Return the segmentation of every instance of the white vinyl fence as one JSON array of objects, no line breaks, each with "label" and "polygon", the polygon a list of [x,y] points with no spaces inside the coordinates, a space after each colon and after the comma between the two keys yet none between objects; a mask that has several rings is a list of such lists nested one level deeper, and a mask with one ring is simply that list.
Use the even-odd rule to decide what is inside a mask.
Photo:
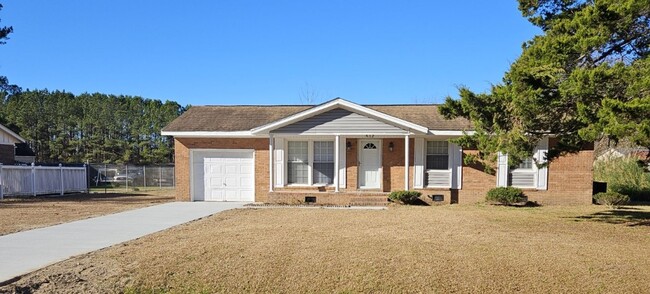
[{"label": "white vinyl fence", "polygon": [[87,191],[87,186],[86,167],[82,167],[44,166],[4,166],[0,163],[0,200],[4,196],[27,195],[59,194],[62,195],[68,192],[83,192]]}]

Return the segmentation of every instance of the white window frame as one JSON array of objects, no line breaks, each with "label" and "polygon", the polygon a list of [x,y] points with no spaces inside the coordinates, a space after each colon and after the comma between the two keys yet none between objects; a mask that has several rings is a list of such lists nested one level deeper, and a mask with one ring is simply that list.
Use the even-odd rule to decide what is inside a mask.
[{"label": "white window frame", "polygon": [[[426,171],[449,171],[450,169],[450,161],[449,154],[450,156],[449,147],[449,142],[445,140],[426,140],[425,143],[425,155],[424,159],[425,167]],[[431,155],[436,155],[440,156],[444,154],[428,154],[429,148],[428,149],[429,142],[442,142],[446,143],[446,147],[445,147],[447,159],[447,168],[443,169],[433,169],[428,166],[428,156]]]},{"label": "white window frame", "polygon": [[509,174],[523,174],[532,177],[533,179],[532,185],[528,186],[512,185],[510,178],[512,176],[508,174],[508,183],[507,181],[508,186],[525,189],[533,189],[537,187],[537,176],[538,170],[537,166],[533,157],[529,157],[531,158],[525,160],[531,160],[531,167],[521,167],[522,163],[516,167],[509,170]]},{"label": "white window frame", "polygon": [[[447,141],[449,140],[425,140],[424,145],[424,166],[426,178],[425,176],[424,181],[424,187],[429,188],[450,188],[452,185],[452,170],[451,161],[452,161],[450,148],[453,146]],[[433,169],[429,168],[428,163],[428,155],[429,157],[428,148],[429,142],[445,142],[447,146],[445,149],[448,151],[446,152],[447,158],[447,169]],[[445,179],[446,183],[444,184],[431,184],[430,178],[435,175],[440,179]],[[443,155],[441,154],[431,154],[434,155]]]},{"label": "white window frame", "polygon": [[[335,145],[335,141],[334,138],[312,138],[308,139],[296,138],[286,138],[284,147],[286,147],[284,151],[286,155],[284,164],[285,168],[285,186],[292,187],[334,187],[334,178],[332,184],[314,183],[314,177],[313,179],[314,171],[313,167],[314,161],[314,142],[320,142],[324,141],[331,142]],[[306,184],[294,183],[288,184],[288,164],[289,156],[288,151],[290,142],[307,142],[308,146],[308,181]],[[333,177],[335,177],[337,172],[335,169]],[[333,146],[333,152],[335,152],[336,146]],[[337,160],[335,157],[333,163]]]},{"label": "white window frame", "polygon": [[[516,168],[513,168],[513,170],[520,170],[531,171],[533,170],[535,165],[534,159],[535,158],[531,157],[523,160],[522,161]],[[529,167],[525,166],[528,165],[528,162],[530,162],[530,166]]]},{"label": "white window frame", "polygon": [[[507,154],[500,154],[500,161],[505,166],[499,165],[499,169],[504,169],[498,171],[497,186],[511,186],[524,189],[547,190],[548,188],[548,167],[544,166],[539,168],[537,164],[546,164],[546,155],[548,151],[549,141],[549,137],[544,137],[539,141],[532,154],[532,165],[530,169],[521,168],[517,167],[510,170],[507,165],[508,159]],[[532,186],[511,185],[510,176],[517,174],[523,174],[534,177]],[[507,178],[504,185],[503,180],[499,181],[503,177]]]},{"label": "white window frame", "polygon": [[[315,169],[313,168],[314,164],[319,163],[331,163],[332,165],[332,173],[331,177],[332,183],[312,183],[312,185],[319,186],[323,186],[323,185],[327,186],[335,184],[334,183],[335,175],[337,171],[335,169],[335,162],[336,160],[335,155],[336,151],[335,153],[336,146],[334,141],[326,140],[316,140],[312,141],[312,143],[313,148],[314,148],[312,152],[313,156],[312,161],[312,181],[315,181],[314,177]],[[317,142],[322,142],[331,143],[332,148],[331,149],[331,161],[320,161],[316,162],[315,147]]]},{"label": "white window frame", "polygon": [[[290,169],[289,164],[291,163],[290,159],[290,155],[289,152],[291,143],[302,142],[306,142],[303,140],[294,140],[290,141],[287,141],[286,148],[286,164],[285,162],[287,176],[286,177],[287,184],[289,181],[289,176],[288,174]],[[309,160],[310,156],[309,151],[309,144],[307,141],[307,170],[308,174],[312,171],[311,170]],[[309,175],[308,176],[308,178],[307,183],[291,183],[287,185],[294,186],[302,186],[306,185],[310,182]]]}]

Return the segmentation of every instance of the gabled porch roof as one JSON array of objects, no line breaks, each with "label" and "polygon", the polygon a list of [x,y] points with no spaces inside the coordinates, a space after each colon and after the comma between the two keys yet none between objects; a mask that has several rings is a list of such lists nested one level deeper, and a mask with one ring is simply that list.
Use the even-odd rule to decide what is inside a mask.
[{"label": "gabled porch roof", "polygon": [[[390,126],[403,130],[405,134],[412,133],[423,134],[427,134],[429,130],[427,127],[416,124],[354,103],[340,98],[336,98],[327,102],[284,118],[250,130],[252,134],[267,134],[277,130],[282,130],[282,128],[337,109],[343,109],[366,118],[365,122],[370,124],[370,119],[382,124],[384,129],[390,133],[395,133],[395,130],[391,130]],[[328,123],[327,121],[322,123]]]}]

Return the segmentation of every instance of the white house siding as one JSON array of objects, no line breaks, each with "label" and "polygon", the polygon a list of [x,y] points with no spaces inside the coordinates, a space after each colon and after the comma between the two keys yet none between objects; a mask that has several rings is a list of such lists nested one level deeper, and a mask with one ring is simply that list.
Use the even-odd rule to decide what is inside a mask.
[{"label": "white house siding", "polygon": [[408,133],[407,131],[381,121],[358,114],[342,108],[338,108],[314,116],[292,124],[276,129],[271,133],[282,134],[303,134],[307,135],[312,134],[356,134],[379,133],[386,135],[403,135]]}]

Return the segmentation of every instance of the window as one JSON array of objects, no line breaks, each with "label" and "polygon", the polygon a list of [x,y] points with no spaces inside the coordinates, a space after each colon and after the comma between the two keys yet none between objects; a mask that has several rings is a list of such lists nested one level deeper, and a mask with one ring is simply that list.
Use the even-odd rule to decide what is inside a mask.
[{"label": "window", "polygon": [[427,141],[426,160],[426,168],[430,170],[448,170],[448,141]]},{"label": "window", "polygon": [[314,151],[313,168],[313,184],[332,184],[334,175],[334,142],[330,141],[315,141],[313,144]]},{"label": "window", "polygon": [[532,158],[527,158],[522,161],[519,165],[511,169],[508,175],[508,185],[513,187],[526,188],[535,187],[535,177],[536,173],[534,169],[534,162]]},{"label": "window", "polygon": [[528,158],[526,159],[525,159],[520,163],[516,169],[525,169],[529,170],[533,169],[533,160],[532,158]]},{"label": "window", "polygon": [[290,184],[308,184],[308,141],[288,141],[287,162],[287,182]]},{"label": "window", "polygon": [[[318,184],[322,185],[332,184],[335,172],[334,167],[334,141],[289,141],[287,147],[287,183],[292,184],[307,185]],[[309,174],[312,173],[311,182]]]}]

